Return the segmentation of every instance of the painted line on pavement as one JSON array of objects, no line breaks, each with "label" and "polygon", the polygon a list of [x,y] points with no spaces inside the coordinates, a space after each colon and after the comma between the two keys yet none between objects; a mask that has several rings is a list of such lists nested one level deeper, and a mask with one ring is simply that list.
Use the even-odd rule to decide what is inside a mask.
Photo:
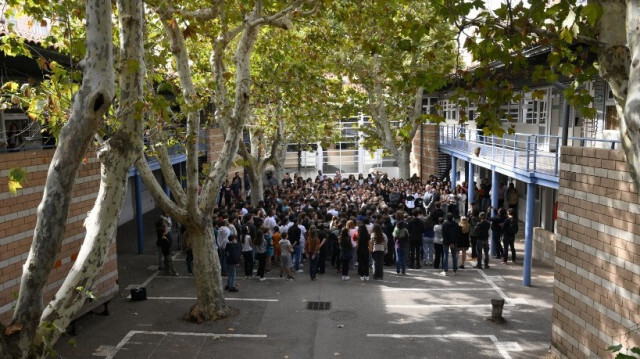
[{"label": "painted line on pavement", "polygon": [[452,287],[450,288],[383,288],[382,291],[390,292],[401,291],[486,291],[489,289],[485,288],[458,288]]},{"label": "painted line on pavement", "polygon": [[[408,304],[410,305],[386,305],[387,308],[403,308],[412,309],[433,308],[478,308],[491,307],[491,304],[432,304],[418,305],[414,305]],[[506,303],[505,306],[509,306]]]},{"label": "painted line on pavement", "polygon": [[387,338],[400,339],[413,338],[411,339],[422,338],[431,338],[454,339],[467,339],[486,338],[490,339],[495,346],[498,351],[504,359],[512,359],[507,350],[509,346],[505,345],[499,341],[495,335],[485,335],[463,334],[438,334],[430,335],[426,334],[422,335],[410,334],[367,334],[367,337]]},{"label": "painted line on pavement", "polygon": [[118,352],[126,345],[133,336],[137,334],[160,335],[166,336],[169,335],[183,336],[206,337],[234,338],[256,338],[260,339],[267,338],[267,335],[261,334],[232,334],[226,333],[222,334],[214,333],[180,332],[149,331],[129,331],[125,336],[116,346],[106,357],[106,359],[113,359]]},{"label": "painted line on pavement", "polygon": [[[240,301],[263,302],[277,302],[280,300],[276,299],[271,299],[249,298],[225,297],[225,300],[234,301]],[[147,297],[148,300],[197,300],[197,298],[195,297]],[[130,294],[126,299],[131,299],[131,298]]]}]

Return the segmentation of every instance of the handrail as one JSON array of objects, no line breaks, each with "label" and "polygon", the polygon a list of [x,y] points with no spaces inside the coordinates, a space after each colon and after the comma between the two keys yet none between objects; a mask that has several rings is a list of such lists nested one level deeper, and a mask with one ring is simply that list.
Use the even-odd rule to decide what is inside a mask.
[{"label": "handrail", "polygon": [[[503,134],[502,136],[486,135],[480,129],[470,129],[465,126],[453,125],[441,125],[441,131],[439,131],[440,145],[463,152],[474,154],[478,157],[486,159],[529,172],[538,173],[555,176],[559,176],[560,136],[520,133],[515,133],[511,135]],[[608,144],[607,148],[615,149],[620,140],[577,137],[568,137],[574,145],[584,147],[597,143]]]}]

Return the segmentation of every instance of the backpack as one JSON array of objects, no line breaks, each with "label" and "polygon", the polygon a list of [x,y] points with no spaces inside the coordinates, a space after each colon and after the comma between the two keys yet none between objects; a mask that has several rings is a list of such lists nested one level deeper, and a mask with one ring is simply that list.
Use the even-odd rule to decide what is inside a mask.
[{"label": "backpack", "polygon": [[515,218],[511,218],[504,222],[507,222],[507,225],[505,229],[504,229],[506,234],[513,235],[514,235],[518,232],[519,228],[518,227],[518,222]]}]

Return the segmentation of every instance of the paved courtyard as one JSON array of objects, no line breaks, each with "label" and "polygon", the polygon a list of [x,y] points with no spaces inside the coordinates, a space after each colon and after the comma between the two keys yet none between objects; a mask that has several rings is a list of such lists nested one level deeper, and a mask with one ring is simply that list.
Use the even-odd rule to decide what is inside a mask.
[{"label": "paved courtyard", "polygon": [[[360,281],[355,271],[350,272],[351,280],[344,282],[328,263],[327,273],[312,283],[307,273],[299,273],[293,282],[280,279],[276,270],[269,272],[266,281],[238,279],[239,293],[228,293],[228,304],[238,310],[236,315],[214,323],[194,324],[181,320],[196,296],[192,277],[163,277],[155,269],[155,255],[119,255],[121,295],[111,302],[109,317],[90,314],[78,320],[74,346],[64,337],[55,348],[60,358],[210,358],[214,357],[265,358],[539,358],[548,356],[551,331],[553,269],[534,262],[531,287],[522,287],[522,266],[518,264],[501,265],[496,260],[489,270],[463,269],[455,276],[442,277],[436,269],[409,269],[406,276],[397,275],[393,267],[385,267],[384,281]],[[506,323],[498,324],[485,320],[491,313],[491,299],[505,299],[504,316]],[[127,286],[141,284],[147,287],[148,301],[130,302]],[[329,302],[329,308],[324,310],[307,309],[309,302]],[[179,253],[175,263],[178,270],[185,268]]]}]

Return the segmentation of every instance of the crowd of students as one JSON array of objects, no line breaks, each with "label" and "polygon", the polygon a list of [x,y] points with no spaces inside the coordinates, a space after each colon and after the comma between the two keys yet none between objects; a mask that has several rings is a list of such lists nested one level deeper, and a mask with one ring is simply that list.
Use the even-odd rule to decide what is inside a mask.
[{"label": "crowd of students", "polygon": [[[415,176],[408,180],[388,178],[386,174],[350,176],[343,178],[339,172],[331,178],[319,172],[315,179],[285,176],[280,183],[272,181],[264,193],[264,199],[255,207],[249,206],[241,195],[233,195],[223,199],[213,214],[217,249],[224,276],[228,276],[226,290],[236,291],[236,268],[242,262],[245,278],[256,276],[261,281],[265,280],[265,273],[278,266],[280,278],[292,281],[296,273],[303,273],[304,262],[308,263],[308,274],[311,280],[317,280],[319,275],[326,273],[328,266],[341,275],[342,280],[350,280],[349,273],[356,268],[360,280],[382,280],[384,275],[383,266],[395,266],[397,274],[406,274],[406,269],[427,266],[442,270],[444,276],[465,268],[468,248],[475,268],[489,268],[489,240],[493,240],[499,258],[506,264],[509,248],[515,263],[514,242],[517,224],[513,209],[495,208],[496,216],[489,216],[489,212],[480,212],[473,202],[468,204],[466,183],[460,184],[451,192],[451,183],[432,176],[424,181]],[[449,256],[453,265],[449,269]],[[257,269],[254,274],[254,265],[257,261]]]}]

